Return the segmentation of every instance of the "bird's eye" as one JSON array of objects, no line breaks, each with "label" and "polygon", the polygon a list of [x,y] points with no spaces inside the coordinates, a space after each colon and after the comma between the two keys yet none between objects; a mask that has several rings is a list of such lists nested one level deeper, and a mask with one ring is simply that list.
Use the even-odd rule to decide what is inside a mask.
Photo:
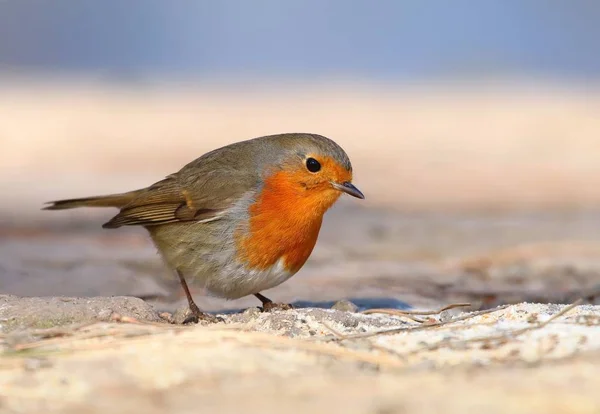
[{"label": "bird's eye", "polygon": [[314,173],[318,172],[321,168],[321,165],[316,159],[312,158],[308,158],[306,161],[306,166],[309,171],[313,173]]}]

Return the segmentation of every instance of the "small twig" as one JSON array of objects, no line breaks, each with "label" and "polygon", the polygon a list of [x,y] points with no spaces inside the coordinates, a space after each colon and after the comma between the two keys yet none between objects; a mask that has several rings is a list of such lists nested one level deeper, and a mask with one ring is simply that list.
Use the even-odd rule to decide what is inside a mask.
[{"label": "small twig", "polygon": [[[457,317],[443,322],[439,322],[423,325],[412,327],[405,327],[373,332],[369,332],[350,335],[346,335],[343,339],[359,339],[382,335],[388,335],[405,332],[410,332],[438,327],[469,319],[485,314],[492,313],[496,311],[503,310],[511,305],[504,305],[497,308],[479,311]],[[342,338],[332,339],[333,340],[342,340]]]},{"label": "small twig", "polygon": [[583,299],[579,299],[545,321],[534,325],[492,336],[484,337],[479,337],[463,340],[453,341],[447,340],[443,340],[433,344],[425,346],[403,354],[398,353],[393,350],[387,349],[388,352],[399,357],[405,357],[428,351],[433,351],[445,347],[461,347],[470,343],[487,342],[501,341],[504,343],[511,339],[513,339],[527,332],[543,328],[553,321],[569,312],[571,310],[583,302]]},{"label": "small twig", "polygon": [[338,338],[342,339],[346,339],[347,336],[334,328],[327,323],[323,321],[319,322],[328,330]]},{"label": "small twig", "polygon": [[423,323],[427,321],[414,316],[409,313],[404,313],[407,311],[403,311],[394,309],[385,309],[373,309],[361,312],[361,313],[366,314],[375,314],[375,313],[407,318],[418,323]]},{"label": "small twig", "polygon": [[541,329],[548,325],[548,324],[564,315],[582,303],[584,299],[581,298],[576,301],[548,319],[546,321],[538,323],[534,325],[496,335],[487,337],[478,337],[460,341],[453,342],[452,344],[457,344],[481,342],[514,339],[518,336],[530,331]]},{"label": "small twig", "polygon": [[413,311],[402,310],[392,309],[371,309],[360,312],[364,314],[380,313],[403,316],[410,315],[417,315],[421,316],[428,315],[434,315],[439,314],[444,311],[456,308],[463,307],[467,307],[472,305],[469,303],[454,303],[446,306],[438,310],[428,311],[421,311],[417,310]]}]

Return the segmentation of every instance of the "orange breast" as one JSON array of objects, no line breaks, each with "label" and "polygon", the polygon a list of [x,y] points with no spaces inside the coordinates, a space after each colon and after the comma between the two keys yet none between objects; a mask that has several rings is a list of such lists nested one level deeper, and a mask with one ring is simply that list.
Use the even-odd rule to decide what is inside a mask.
[{"label": "orange breast", "polygon": [[301,173],[282,171],[274,174],[267,179],[261,193],[249,209],[250,216],[249,231],[246,235],[237,238],[238,258],[247,263],[250,268],[266,269],[283,259],[284,267],[293,273],[297,272],[304,264],[310,255],[316,243],[322,222],[323,215],[326,211],[339,197],[338,193],[329,189],[317,190],[309,192],[298,185],[299,179],[296,175]]}]

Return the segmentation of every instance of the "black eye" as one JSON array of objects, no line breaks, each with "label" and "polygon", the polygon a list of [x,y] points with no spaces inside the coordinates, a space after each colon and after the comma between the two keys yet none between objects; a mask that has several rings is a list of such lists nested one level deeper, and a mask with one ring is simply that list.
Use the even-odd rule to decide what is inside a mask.
[{"label": "black eye", "polygon": [[320,164],[316,159],[312,158],[308,158],[306,161],[306,166],[307,168],[310,172],[314,173],[318,172],[321,168],[321,166]]}]

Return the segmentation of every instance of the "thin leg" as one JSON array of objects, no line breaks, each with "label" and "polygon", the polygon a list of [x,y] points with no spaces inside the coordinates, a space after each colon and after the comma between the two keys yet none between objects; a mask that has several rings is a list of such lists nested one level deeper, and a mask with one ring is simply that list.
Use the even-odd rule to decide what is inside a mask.
[{"label": "thin leg", "polygon": [[275,303],[271,300],[265,296],[259,293],[257,293],[253,295],[262,302],[263,307],[263,311],[268,312],[274,310],[288,310],[293,308],[293,306],[289,304],[283,304]]},{"label": "thin leg", "polygon": [[189,317],[185,319],[183,323],[188,323],[190,322],[197,323],[201,320],[206,320],[212,322],[218,322],[220,319],[212,315],[202,312],[199,308],[195,303],[192,296],[186,281],[182,273],[178,269],[177,271],[178,276],[183,289],[186,295],[191,313]]},{"label": "thin leg", "polygon": [[259,293],[257,293],[253,295],[260,300],[264,306],[268,304],[272,303],[274,302],[265,296]]}]

